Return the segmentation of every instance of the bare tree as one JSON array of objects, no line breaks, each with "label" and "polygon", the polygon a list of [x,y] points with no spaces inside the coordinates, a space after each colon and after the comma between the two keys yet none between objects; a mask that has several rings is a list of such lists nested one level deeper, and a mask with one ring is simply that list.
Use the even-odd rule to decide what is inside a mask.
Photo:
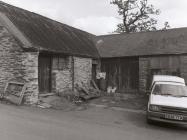
[{"label": "bare tree", "polygon": [[[110,3],[116,5],[117,5],[119,15],[123,17],[122,18],[123,22],[117,25],[117,30],[114,32],[122,33],[120,32],[125,32],[127,33],[145,31],[150,31],[157,30],[156,26],[157,22],[157,20],[150,16],[153,15],[158,15],[160,14],[160,10],[159,9],[155,9],[153,5],[148,4],[148,0],[114,0]],[[168,22],[166,22],[167,24],[164,29],[168,28],[169,26]]]},{"label": "bare tree", "polygon": [[170,26],[168,22],[165,22],[164,24],[164,28],[163,26],[162,30],[168,30],[166,29],[170,28]]}]

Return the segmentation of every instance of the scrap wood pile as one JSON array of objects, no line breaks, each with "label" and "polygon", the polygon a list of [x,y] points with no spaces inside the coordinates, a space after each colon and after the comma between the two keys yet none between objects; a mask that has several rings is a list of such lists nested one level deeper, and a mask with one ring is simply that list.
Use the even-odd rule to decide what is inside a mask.
[{"label": "scrap wood pile", "polygon": [[89,100],[92,99],[100,97],[101,93],[99,89],[95,83],[95,82],[91,80],[90,85],[86,84],[83,83],[83,82],[80,84],[76,84],[73,91],[71,90],[67,90],[65,91],[61,94],[59,95],[64,97],[68,100],[76,104],[78,104]]},{"label": "scrap wood pile", "polygon": [[75,104],[76,105],[80,105],[78,104],[84,103],[84,102],[94,98],[100,97],[100,91],[94,81],[91,81],[90,85],[87,85],[83,83],[81,83],[81,85],[76,84],[74,90],[74,91],[70,89],[65,91],[64,92],[57,95],[52,93],[46,94],[40,94],[40,99],[37,105],[38,107],[45,108],[52,108],[56,109],[71,110],[76,108]]},{"label": "scrap wood pile", "polygon": [[80,100],[76,100],[73,102],[82,101],[86,101],[91,99],[100,97],[101,92],[100,91],[99,89],[93,80],[91,80],[91,82],[89,86],[83,83],[80,85],[76,84],[75,89],[75,93],[77,94],[75,94],[77,98],[78,99]]}]

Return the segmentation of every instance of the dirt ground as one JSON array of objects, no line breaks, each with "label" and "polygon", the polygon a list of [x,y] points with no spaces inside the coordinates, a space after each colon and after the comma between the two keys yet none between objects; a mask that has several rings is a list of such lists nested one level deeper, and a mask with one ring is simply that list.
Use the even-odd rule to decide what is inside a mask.
[{"label": "dirt ground", "polygon": [[[33,106],[35,106],[41,108],[51,108],[56,110],[71,111],[84,110],[88,109],[90,104],[95,105],[102,105],[107,107],[108,108],[113,107],[117,107],[126,109],[141,110],[146,110],[147,103],[148,99],[148,96],[147,95],[137,94],[120,94],[116,93],[112,95],[107,95],[106,93],[102,93],[100,97],[94,99],[86,100],[88,101],[83,101],[79,103],[71,101],[66,98],[62,97],[56,95],[43,97],[41,98],[39,103]],[[1,100],[1,103],[8,104],[6,103],[11,104],[8,102],[4,101],[2,102]]]},{"label": "dirt ground", "polygon": [[50,108],[67,111],[85,110],[88,109],[90,104],[94,105],[102,105],[108,107],[108,108],[113,107],[117,107],[126,109],[141,110],[146,110],[147,103],[148,101],[148,97],[147,95],[139,94],[122,94],[118,93],[112,94],[109,95],[109,94],[103,92],[100,97],[94,98],[96,99],[91,99],[80,102],[74,102],[63,97],[57,96],[51,96],[43,97],[38,107],[46,107],[46,105],[50,105],[49,109]]},{"label": "dirt ground", "polygon": [[106,95],[96,99],[90,100],[89,103],[91,104],[104,105],[108,107],[118,107],[130,109],[141,110],[146,110],[146,108],[148,100],[148,96],[146,95],[130,94],[126,94],[122,96],[108,96]]},{"label": "dirt ground", "polygon": [[122,139],[129,140],[186,140],[187,135],[186,131],[186,127],[167,125],[162,124],[154,125],[148,125],[146,122],[146,115],[143,113],[136,113],[128,111],[119,111],[113,110],[109,108],[103,108],[91,107],[85,110],[79,111],[68,111],[49,109],[44,109],[33,107],[17,106],[0,104],[0,138],[3,140],[124,140]]}]

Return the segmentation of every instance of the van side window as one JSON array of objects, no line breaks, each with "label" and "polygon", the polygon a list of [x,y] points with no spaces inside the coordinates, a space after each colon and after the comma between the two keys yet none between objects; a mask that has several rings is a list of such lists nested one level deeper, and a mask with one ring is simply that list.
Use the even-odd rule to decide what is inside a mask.
[{"label": "van side window", "polygon": [[157,94],[161,92],[160,85],[155,85],[153,92],[153,94]]}]

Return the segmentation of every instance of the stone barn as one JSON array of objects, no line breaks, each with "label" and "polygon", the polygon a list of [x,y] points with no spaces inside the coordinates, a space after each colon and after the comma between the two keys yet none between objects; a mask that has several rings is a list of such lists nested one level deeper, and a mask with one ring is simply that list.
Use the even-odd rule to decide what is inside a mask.
[{"label": "stone barn", "polygon": [[92,61],[98,60],[99,55],[97,50],[92,40],[92,35],[88,33],[58,22],[37,14],[18,8],[2,2],[0,2],[0,88],[1,94],[5,87],[6,83],[12,81],[25,83],[27,87],[25,94],[25,99],[26,103],[33,103],[37,102],[39,93],[43,94],[52,92],[56,93],[60,93],[67,89],[74,89],[75,84],[79,84],[84,83],[88,85],[92,77],[92,71],[94,71],[92,67]]},{"label": "stone barn", "polygon": [[147,32],[125,34],[118,34],[99,36],[95,37],[95,43],[97,47],[101,57],[101,71],[106,73],[106,77],[107,87],[110,86],[117,87],[117,91],[122,93],[131,92],[144,92],[149,89],[150,83],[154,74],[175,75],[184,78],[187,82],[187,28],[180,28],[176,29],[165,30],[161,31]]}]

